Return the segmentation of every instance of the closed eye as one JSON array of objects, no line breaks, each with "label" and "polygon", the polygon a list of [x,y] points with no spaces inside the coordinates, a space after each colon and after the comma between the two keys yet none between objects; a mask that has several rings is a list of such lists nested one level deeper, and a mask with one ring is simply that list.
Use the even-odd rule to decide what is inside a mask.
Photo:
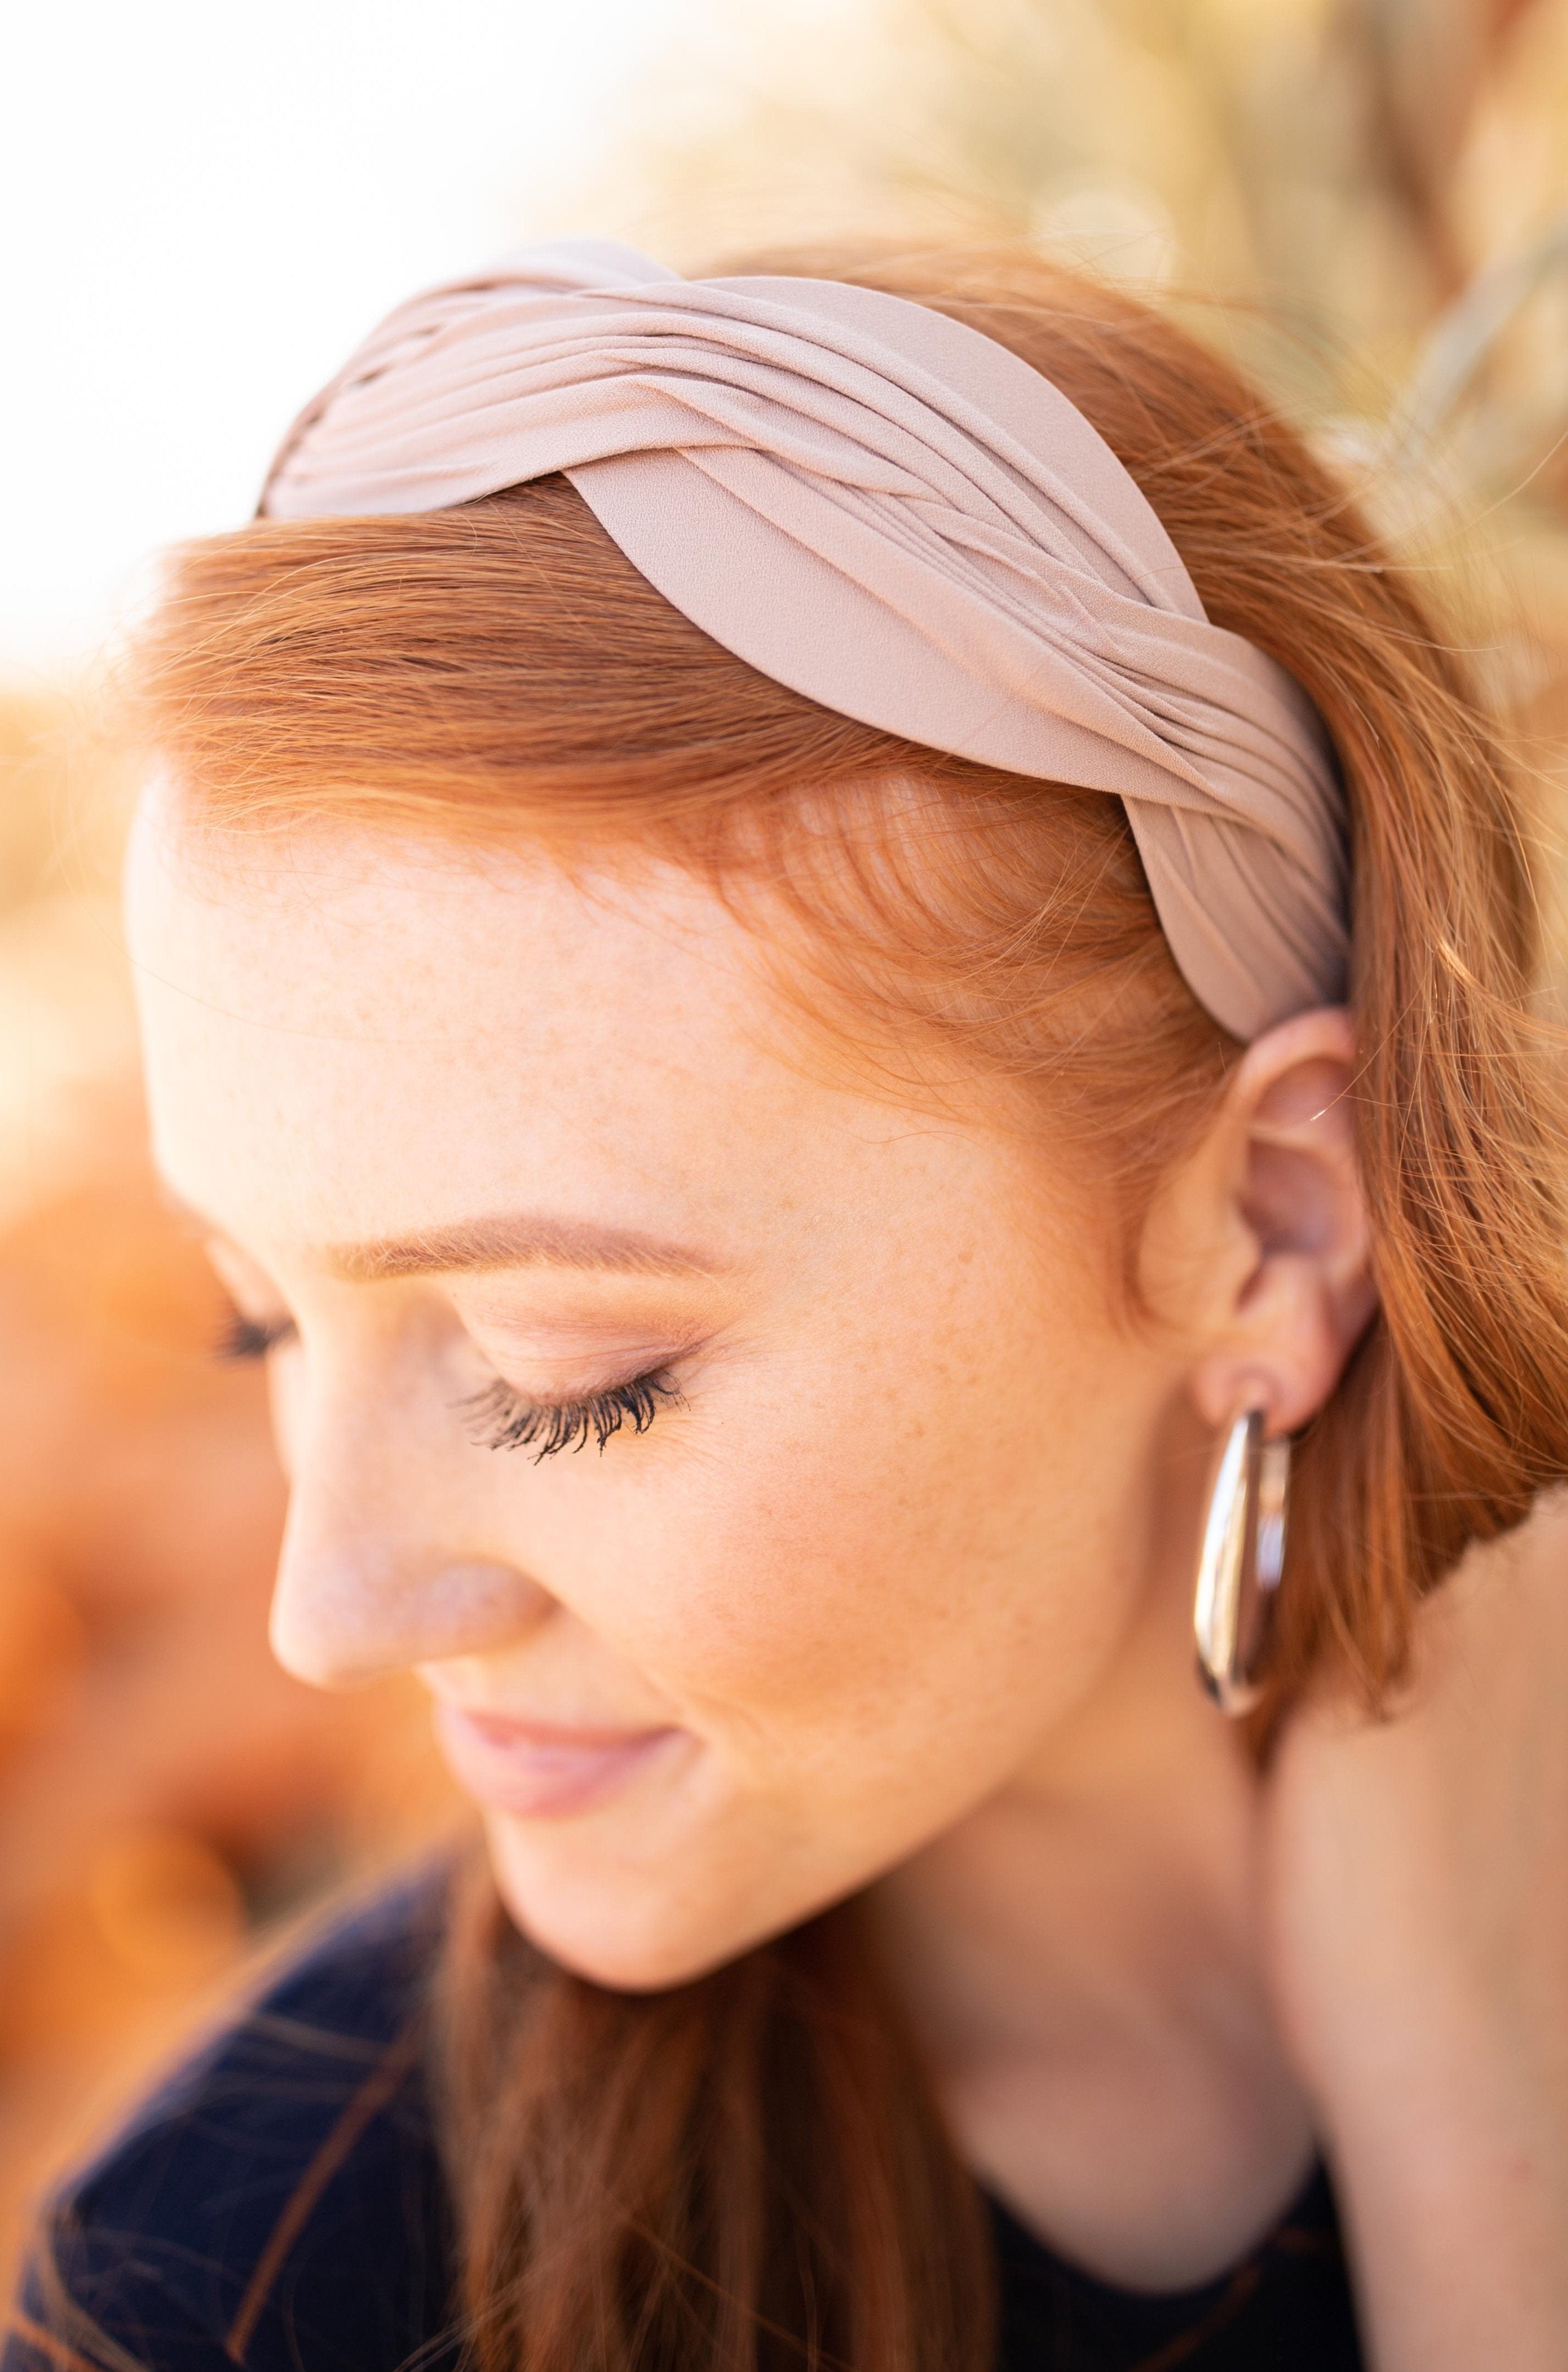
[{"label": "closed eye", "polygon": [[229,1363],[263,1360],[273,1350],[296,1338],[296,1329],[291,1318],[265,1321],[254,1320],[232,1306],[214,1348],[215,1356]]},{"label": "closed eye", "polygon": [[499,1378],[459,1403],[476,1445],[493,1449],[532,1448],[535,1463],[567,1449],[579,1452],[592,1436],[602,1453],[611,1436],[626,1428],[640,1435],[648,1429],[661,1407],[680,1404],[681,1395],[662,1371],[656,1370],[583,1399],[552,1402],[529,1402]]}]

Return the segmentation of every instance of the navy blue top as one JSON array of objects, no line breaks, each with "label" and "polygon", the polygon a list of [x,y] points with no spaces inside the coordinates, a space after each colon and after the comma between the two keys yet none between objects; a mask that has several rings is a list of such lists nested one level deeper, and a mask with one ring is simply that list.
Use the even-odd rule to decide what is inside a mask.
[{"label": "navy blue top", "polygon": [[[125,2359],[165,2372],[453,2372],[461,2354],[451,2330],[451,2233],[420,2057],[421,2006],[439,1929],[442,1889],[426,1887],[390,1895],[319,1941],[247,2015],[165,2085],[111,2145],[55,2198],[27,2273],[0,2372],[125,2372]],[[1174,2297],[1117,2292],[1059,2260],[1000,2208],[993,2207],[1002,2297],[1002,2372],[1360,2372],[1361,2361],[1330,2193],[1319,2174],[1284,2224],[1229,2276]]]}]

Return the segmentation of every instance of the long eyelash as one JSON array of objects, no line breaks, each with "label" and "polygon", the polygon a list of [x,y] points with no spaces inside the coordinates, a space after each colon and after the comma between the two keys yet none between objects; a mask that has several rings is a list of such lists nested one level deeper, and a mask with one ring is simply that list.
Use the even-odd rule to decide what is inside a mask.
[{"label": "long eyelash", "polygon": [[653,1372],[575,1402],[528,1403],[499,1378],[458,1404],[472,1422],[473,1437],[480,1446],[494,1449],[533,1448],[535,1463],[567,1449],[579,1452],[592,1436],[602,1453],[610,1438],[625,1427],[639,1435],[648,1430],[660,1407],[679,1402],[681,1394],[659,1375]]},{"label": "long eyelash", "polygon": [[293,1336],[295,1331],[292,1320],[266,1322],[250,1320],[236,1308],[230,1309],[213,1348],[215,1357],[226,1362],[247,1362],[263,1360],[270,1352]]}]

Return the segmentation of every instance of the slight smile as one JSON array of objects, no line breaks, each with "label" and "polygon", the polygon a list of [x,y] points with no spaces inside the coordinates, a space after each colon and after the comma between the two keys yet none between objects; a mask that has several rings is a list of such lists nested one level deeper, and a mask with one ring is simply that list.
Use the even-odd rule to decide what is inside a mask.
[{"label": "slight smile", "polygon": [[561,1726],[464,1709],[443,1702],[436,1706],[436,1737],[456,1777],[466,1791],[494,1809],[526,1818],[564,1818],[598,1806],[630,1782],[659,1750],[688,1735],[672,1726],[629,1732]]}]

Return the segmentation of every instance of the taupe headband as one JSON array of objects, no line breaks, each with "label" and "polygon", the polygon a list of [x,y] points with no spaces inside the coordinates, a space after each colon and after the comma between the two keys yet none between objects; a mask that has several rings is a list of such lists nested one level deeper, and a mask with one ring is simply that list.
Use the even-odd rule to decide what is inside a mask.
[{"label": "taupe headband", "polygon": [[1241,637],[1210,624],[1187,571],[1155,512],[1104,441],[1059,390],[996,342],[920,305],[849,285],[783,277],[684,281],[627,249],[586,242],[522,251],[484,275],[428,291],[389,317],[299,418],[273,464],[261,509],[276,518],[426,512],[564,471],[627,558],[684,614],[759,670],[859,721],[995,767],[1122,797],[1175,960],[1204,1006],[1240,1039],[1345,992],[1348,866],[1342,792],[1315,711],[1283,670]]}]

